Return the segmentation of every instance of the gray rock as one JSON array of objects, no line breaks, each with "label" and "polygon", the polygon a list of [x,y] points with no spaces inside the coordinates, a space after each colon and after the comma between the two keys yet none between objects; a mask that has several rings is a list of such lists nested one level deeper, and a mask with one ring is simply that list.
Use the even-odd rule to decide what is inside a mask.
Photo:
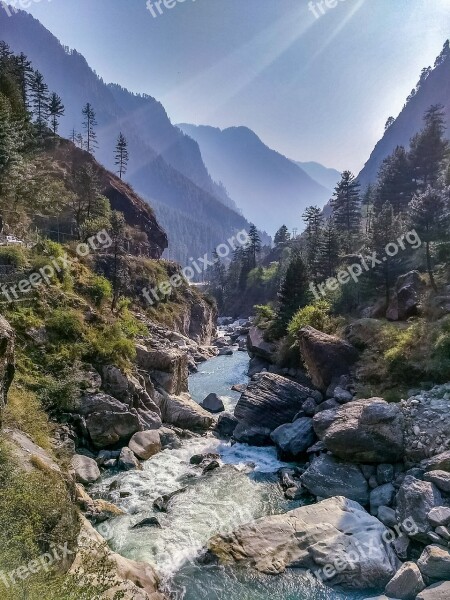
[{"label": "gray rock", "polygon": [[133,435],[128,445],[138,459],[147,460],[161,451],[161,441],[159,431],[155,430],[149,430],[147,431],[139,432]]},{"label": "gray rock", "polygon": [[224,404],[221,398],[215,393],[211,393],[205,398],[201,404],[202,408],[209,412],[213,414],[223,412],[225,409]]},{"label": "gray rock", "polygon": [[401,566],[399,570],[388,584],[385,589],[387,596],[401,600],[415,600],[417,594],[425,589],[425,585],[420,571],[417,565],[412,562],[406,562]]},{"label": "gray rock", "polygon": [[161,414],[163,422],[182,429],[188,429],[194,431],[205,431],[210,428],[213,423],[213,419],[210,413],[206,411],[185,392],[179,396],[173,396],[161,391],[159,406],[160,404]]},{"label": "gray rock", "polygon": [[308,448],[313,444],[316,438],[314,432],[311,418],[305,417],[297,420],[292,423],[282,425],[272,432],[271,439],[285,454],[293,457],[297,457],[305,453]]},{"label": "gray rock", "polygon": [[307,399],[304,403],[302,407],[302,410],[306,416],[311,417],[313,417],[316,411],[317,405],[315,400],[312,397]]},{"label": "gray rock", "polygon": [[389,528],[394,528],[397,524],[396,511],[392,508],[385,506],[381,506],[378,508],[378,512],[377,516],[380,521]]},{"label": "gray rock", "polygon": [[76,481],[83,484],[91,484],[98,480],[101,474],[98,466],[95,460],[86,456],[76,454],[71,461],[71,467],[75,474]]},{"label": "gray rock", "polygon": [[270,367],[270,363],[258,357],[255,357],[250,360],[248,372],[248,376],[251,378],[260,373],[267,371]]},{"label": "gray rock", "polygon": [[340,406],[338,402],[336,400],[332,399],[328,399],[317,406],[316,411],[315,409],[315,414],[317,414],[324,411],[334,409],[339,407]]},{"label": "gray rock", "polygon": [[185,351],[172,348],[148,348],[139,344],[136,347],[136,363],[139,369],[149,373],[155,384],[163,388],[166,393],[176,396],[188,391],[188,357]]},{"label": "gray rock", "polygon": [[120,443],[127,443],[133,434],[142,429],[139,418],[136,412],[95,412],[86,416],[86,426],[94,446],[100,449]]},{"label": "gray rock", "polygon": [[215,430],[220,437],[228,438],[232,436],[238,424],[238,420],[230,413],[225,412],[219,416]]},{"label": "gray rock", "polygon": [[310,389],[279,375],[268,373],[264,373],[254,380],[250,382],[247,388],[241,396],[236,406],[234,414],[241,424],[267,428],[271,432],[281,425],[291,422],[295,416],[302,408],[303,404],[311,395]]},{"label": "gray rock", "polygon": [[157,510],[161,512],[167,512],[170,504],[173,499],[178,495],[185,492],[187,488],[183,488],[157,498],[153,503],[153,507]]},{"label": "gray rock", "polygon": [[366,400],[358,400],[331,410],[318,413],[314,418],[314,428],[317,435],[334,455],[349,462],[368,463],[391,463],[402,459],[404,449],[403,442],[403,431],[404,421],[402,411],[398,405],[390,404],[379,398],[373,398]]},{"label": "gray rock", "polygon": [[417,528],[417,532],[414,537],[419,540],[427,541],[426,535],[432,528],[428,518],[430,511],[434,508],[443,504],[443,500],[439,491],[432,483],[421,481],[413,477],[408,475],[403,482],[396,497],[397,507],[396,512],[398,521],[402,522],[408,519],[412,520]]},{"label": "gray rock", "polygon": [[450,597],[450,582],[447,581],[430,586],[417,595],[416,600],[448,600]]},{"label": "gray rock", "polygon": [[[391,547],[382,539],[387,529],[376,519],[368,515],[360,505],[343,497],[325,500],[317,504],[298,508],[284,514],[266,517],[239,528],[230,534],[215,536],[209,543],[209,553],[225,564],[236,563],[243,567],[250,567],[262,572],[274,575],[281,573],[288,568],[304,568],[321,573],[324,566],[329,565],[333,566],[339,558],[343,568],[337,569],[328,579],[324,578],[326,584],[335,586],[339,585],[346,589],[371,589],[386,585],[395,574],[400,565]],[[364,558],[359,548],[369,546],[377,549],[369,559]],[[350,564],[346,557],[351,554],[356,560]]]},{"label": "gray rock", "polygon": [[174,450],[172,449],[177,449],[181,447],[182,443],[177,434],[171,429],[166,427],[161,427],[158,431],[160,437],[161,447],[162,450],[169,449]]},{"label": "gray rock", "polygon": [[412,271],[399,277],[397,280],[395,288],[395,294],[386,312],[386,319],[393,321],[402,321],[418,314],[421,297],[421,293],[425,286],[418,271]]},{"label": "gray rock", "polygon": [[144,519],[132,526],[131,529],[139,529],[145,527],[153,527],[151,526],[161,527],[161,525],[157,517],[152,516]]},{"label": "gray rock", "polygon": [[274,344],[265,341],[264,338],[264,331],[263,331],[256,327],[251,327],[247,336],[247,348],[249,353],[251,357],[258,357],[269,362],[273,362],[273,356],[276,349]]},{"label": "gray rock", "polygon": [[377,466],[377,480],[380,485],[390,483],[394,480],[394,466],[391,464],[382,464]]},{"label": "gray rock", "polygon": [[372,515],[376,516],[378,513],[378,509],[382,506],[389,506],[391,505],[395,495],[395,488],[391,483],[387,483],[378,487],[374,489],[370,492],[370,511]]},{"label": "gray rock", "polygon": [[345,496],[345,497],[365,505],[369,504],[369,488],[367,482],[358,466],[342,462],[335,458],[329,455],[321,455],[315,459],[305,472],[300,478],[302,483],[313,495],[324,498],[329,498],[335,496]]},{"label": "gray rock", "polygon": [[340,404],[345,404],[352,401],[353,399],[353,394],[339,386],[337,386],[334,391],[333,396],[336,401]]},{"label": "gray rock", "polygon": [[437,581],[450,579],[450,552],[446,549],[438,545],[430,545],[424,549],[418,561],[418,566],[422,574],[428,578]]},{"label": "gray rock", "polygon": [[239,423],[234,430],[233,435],[233,439],[238,442],[247,444],[253,446],[257,446],[261,447],[271,445],[273,444],[270,436],[272,431],[268,428],[264,427],[247,425],[243,423]]},{"label": "gray rock", "polygon": [[442,526],[438,526],[435,530],[436,534],[440,536],[440,538],[441,538],[447,541],[450,541],[450,531],[448,527]]},{"label": "gray rock", "polygon": [[129,447],[124,447],[121,451],[117,464],[118,468],[121,470],[128,471],[136,469],[141,469],[141,466],[135,455]]},{"label": "gray rock", "polygon": [[429,471],[425,473],[424,478],[425,480],[430,482],[434,484],[437,488],[446,493],[450,493],[450,473],[443,471]]},{"label": "gray rock", "polygon": [[446,452],[436,455],[431,458],[423,460],[420,466],[426,471],[433,471],[440,470],[450,472],[450,451],[446,451]]},{"label": "gray rock", "polygon": [[84,416],[94,413],[109,412],[124,413],[129,411],[129,407],[119,400],[107,394],[100,392],[101,393],[90,394],[86,394],[80,399],[79,404],[74,411]]},{"label": "gray rock", "polygon": [[358,352],[351,344],[335,336],[328,335],[308,326],[300,330],[298,336],[301,355],[314,384],[319,390],[325,391],[328,387],[334,378],[349,374],[351,368],[358,358]]}]

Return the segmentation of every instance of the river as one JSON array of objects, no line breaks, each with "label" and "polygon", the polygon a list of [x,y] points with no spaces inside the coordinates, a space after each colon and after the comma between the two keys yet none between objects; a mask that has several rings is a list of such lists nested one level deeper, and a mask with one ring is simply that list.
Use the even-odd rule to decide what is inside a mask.
[{"label": "river", "polygon": [[[165,590],[178,600],[312,600],[355,600],[365,596],[337,593],[301,573],[291,571],[279,577],[267,577],[244,569],[224,568],[198,565],[195,560],[210,538],[218,532],[224,533],[262,516],[285,512],[301,505],[301,501],[289,501],[285,499],[276,475],[277,470],[287,464],[278,461],[275,448],[256,448],[241,444],[230,445],[209,435],[204,437],[185,440],[179,449],[165,450],[144,463],[143,471],[134,471],[104,476],[93,490],[95,496],[109,499],[125,511],[126,515],[116,518],[100,529],[113,549],[126,557],[149,562],[155,566],[163,578]],[[226,410],[233,410],[240,394],[230,390],[233,384],[247,382],[248,355],[237,351],[232,357],[217,357],[200,365],[199,372],[190,376],[190,391],[194,399],[200,402],[213,391],[223,397]],[[192,455],[206,452],[219,453],[225,466],[203,476],[200,470],[190,465],[189,460]],[[168,513],[155,513],[152,502],[159,496],[184,488],[187,490],[172,500]],[[149,516],[157,516],[161,527],[129,528]],[[114,481],[115,490],[108,491]]]}]

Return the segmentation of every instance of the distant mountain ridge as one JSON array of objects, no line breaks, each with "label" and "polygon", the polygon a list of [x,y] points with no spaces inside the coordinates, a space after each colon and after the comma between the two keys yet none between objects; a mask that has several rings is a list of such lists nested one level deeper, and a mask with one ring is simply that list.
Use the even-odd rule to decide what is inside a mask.
[{"label": "distant mountain ridge", "polygon": [[229,194],[243,211],[260,228],[272,234],[284,223],[289,227],[301,227],[302,223],[301,215],[306,207],[312,204],[322,206],[329,200],[330,190],[321,185],[291,160],[267,146],[252,130],[246,127],[232,127],[223,130],[208,126],[184,124],[178,124],[180,129],[198,142],[205,163],[213,179],[223,183]]},{"label": "distant mountain ridge", "polygon": [[386,130],[382,138],[376,145],[369,159],[360,173],[358,178],[363,187],[376,181],[378,171],[384,159],[392,153],[398,145],[409,148],[409,142],[413,135],[422,129],[424,113],[433,105],[442,104],[444,108],[447,126],[447,137],[450,137],[450,45],[447,40],[441,53],[436,60],[433,68],[429,67],[423,70],[419,82],[408,98],[400,114]]},{"label": "distant mountain ridge", "polygon": [[121,130],[128,139],[130,156],[129,168],[125,178],[155,209],[158,218],[168,233],[171,258],[185,264],[193,256],[198,257],[226,240],[238,230],[249,227],[249,223],[237,210],[223,188],[212,180],[205,166],[197,143],[171,124],[163,106],[152,97],[135,95],[116,85],[108,85],[92,71],[84,57],[76,51],[69,51],[38,21],[24,11],[19,11],[10,17],[2,20],[1,38],[16,52],[24,52],[32,62],[34,67],[42,72],[51,91],[55,91],[61,96],[67,112],[62,120],[61,134],[68,136],[73,127],[81,131],[81,109],[88,100],[97,112],[99,148],[95,158],[114,172],[114,150],[118,134]]},{"label": "distant mountain ridge", "polygon": [[341,173],[337,170],[332,168],[328,168],[319,163],[311,161],[312,162],[304,162],[294,161],[299,167],[318,183],[329,190],[332,193],[341,178]]}]

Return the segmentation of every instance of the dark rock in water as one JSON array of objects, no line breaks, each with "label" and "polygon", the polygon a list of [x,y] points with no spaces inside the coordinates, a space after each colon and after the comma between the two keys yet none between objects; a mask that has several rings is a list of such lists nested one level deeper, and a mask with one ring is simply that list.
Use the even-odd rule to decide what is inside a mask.
[{"label": "dark rock in water", "polygon": [[170,503],[173,498],[180,494],[185,492],[187,488],[182,488],[179,490],[177,490],[169,494],[167,494],[157,498],[153,503],[155,509],[161,512],[167,512]]},{"label": "dark rock in water", "polygon": [[299,331],[299,342],[302,358],[312,379],[313,384],[321,390],[325,391],[333,379],[342,375],[349,374],[351,368],[358,358],[358,352],[351,344],[335,336],[328,335],[318,331],[311,327],[305,327]]},{"label": "dark rock in water", "polygon": [[233,356],[233,350],[229,348],[220,348],[219,351],[218,356]]},{"label": "dark rock in water", "polygon": [[235,441],[253,446],[263,447],[273,445],[270,435],[272,431],[268,428],[264,427],[247,425],[243,423],[239,423],[236,427],[233,434],[233,438]]},{"label": "dark rock in water", "polygon": [[256,327],[251,327],[248,334],[247,339],[247,348],[249,353],[251,357],[258,357],[268,362],[272,362],[275,349],[275,345],[264,340],[264,332]]},{"label": "dark rock in water", "polygon": [[141,470],[142,468],[140,463],[131,449],[127,447],[123,447],[121,451],[117,464],[118,468],[122,470],[127,471],[136,469]]},{"label": "dark rock in water", "polygon": [[157,517],[152,517],[146,518],[131,527],[131,529],[138,529],[140,528],[152,526],[161,527],[161,525]]},{"label": "dark rock in water", "polygon": [[295,420],[293,423],[282,425],[272,432],[271,437],[272,441],[288,456],[297,457],[303,454],[313,444],[316,439],[313,427],[313,422],[311,418],[306,417]]},{"label": "dark rock in water", "polygon": [[396,404],[389,404],[379,397],[366,400],[358,400],[331,410],[320,412],[314,416],[314,428],[317,435],[325,444],[328,449],[337,457],[350,462],[367,463],[393,463],[402,459],[404,451],[404,417],[400,406]]},{"label": "dark rock in water", "polygon": [[303,485],[315,496],[323,498],[330,498],[336,496],[343,496],[364,505],[369,504],[369,487],[366,480],[358,466],[342,462],[329,455],[321,455],[315,459],[300,479]]},{"label": "dark rock in water", "polygon": [[215,430],[217,434],[221,437],[228,438],[232,436],[238,424],[238,420],[230,413],[222,413],[219,417]]},{"label": "dark rock in water", "polygon": [[220,458],[220,455],[215,453],[205,453],[207,454],[203,454],[193,455],[190,460],[190,464],[193,465],[200,465],[203,461],[208,460],[216,460]]},{"label": "dark rock in water", "polygon": [[160,429],[159,428],[159,432],[162,450],[169,449],[179,449],[182,445],[181,441],[174,430],[164,427]]},{"label": "dark rock in water", "polygon": [[299,384],[279,375],[269,373],[265,373],[258,376],[258,378],[250,382],[247,388],[241,396],[236,406],[234,413],[241,425],[266,428],[271,432],[281,425],[292,422],[293,418],[302,408],[304,402],[311,397],[311,390]]},{"label": "dark rock in water", "polygon": [[217,469],[220,468],[220,464],[217,460],[213,460],[206,464],[206,465],[203,469],[203,474],[205,474],[212,471]]},{"label": "dark rock in water", "polygon": [[211,393],[205,398],[201,404],[202,408],[213,414],[223,412],[225,409],[223,402],[219,396],[215,393]]},{"label": "dark rock in water", "polygon": [[236,384],[231,387],[232,392],[233,391],[237,391],[236,392],[242,393],[246,390],[247,386],[246,384]]},{"label": "dark rock in water", "polygon": [[255,357],[250,360],[248,372],[248,376],[252,378],[257,374],[268,370],[270,366],[270,363],[258,357]]}]

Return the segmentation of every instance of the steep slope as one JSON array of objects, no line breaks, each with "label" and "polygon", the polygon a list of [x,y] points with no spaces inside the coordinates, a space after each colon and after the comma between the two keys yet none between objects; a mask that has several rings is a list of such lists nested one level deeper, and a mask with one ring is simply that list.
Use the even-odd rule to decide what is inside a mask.
[{"label": "steep slope", "polygon": [[313,179],[318,183],[329,190],[331,194],[341,178],[341,173],[335,169],[326,167],[319,163],[315,162],[302,162],[294,161],[298,166]]},{"label": "steep slope", "polygon": [[[191,256],[202,256],[204,252],[225,241],[238,229],[248,228],[248,222],[232,208],[233,204],[222,188],[212,181],[202,160],[198,145],[171,124],[162,105],[151,97],[136,96],[116,86],[106,85],[91,69],[82,55],[63,47],[56,38],[29,14],[19,11],[11,17],[2,20],[1,39],[5,40],[15,52],[24,52],[32,62],[34,67],[43,73],[50,89],[56,91],[62,98],[66,108],[66,114],[62,121],[61,134],[68,136],[73,128],[80,132],[82,119],[81,108],[88,100],[97,112],[99,148],[96,153],[97,159],[111,170],[115,170],[113,153],[119,131],[123,132],[129,142],[130,162],[126,178],[153,207],[171,207],[162,217],[169,237],[169,244],[176,242],[172,257],[183,263]],[[193,228],[188,219],[181,230],[176,224],[188,216],[193,217],[193,211],[198,211]],[[185,248],[180,254],[178,248]]]},{"label": "steep slope", "polygon": [[222,130],[213,127],[182,124],[178,126],[198,142],[207,167],[215,180],[222,182],[229,193],[246,215],[254,221],[256,225],[272,234],[284,223],[293,226],[300,226],[302,210],[310,204],[323,205],[329,198],[329,191],[320,185],[290,160],[266,146],[254,132],[245,127],[235,127]]},{"label": "steep slope", "polygon": [[375,181],[381,163],[399,144],[408,147],[411,137],[423,127],[423,116],[426,110],[432,105],[440,104],[444,105],[447,124],[447,133],[450,138],[450,51],[449,42],[447,41],[433,68],[423,69],[419,82],[408,98],[403,110],[391,126],[387,128],[381,140],[378,142],[358,178],[363,186]]}]

